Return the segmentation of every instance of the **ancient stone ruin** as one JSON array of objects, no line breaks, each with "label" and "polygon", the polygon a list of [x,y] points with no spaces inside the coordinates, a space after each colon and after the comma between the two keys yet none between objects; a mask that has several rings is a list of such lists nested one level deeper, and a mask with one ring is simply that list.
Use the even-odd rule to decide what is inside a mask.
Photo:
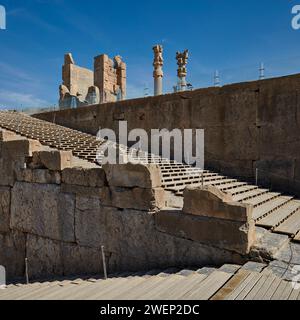
[{"label": "ancient stone ruin", "polygon": [[74,61],[71,53],[65,55],[65,60],[62,69],[62,78],[63,82],[59,88],[59,93],[60,97],[59,102],[60,109],[76,108],[82,106],[108,102],[115,102],[125,99],[126,95],[126,65],[120,56],[117,56],[111,59],[105,54],[95,57],[94,62],[94,71],[77,66]]},{"label": "ancient stone ruin", "polygon": [[[187,282],[191,287],[196,277],[200,287],[194,291],[186,284],[179,287],[176,296],[171,289],[165,297],[207,298],[244,297],[243,285],[247,278],[253,279],[253,285],[246,294],[268,294],[268,288],[256,284],[275,282],[281,290],[271,295],[282,297],[298,297],[299,292],[290,285],[294,278],[293,269],[300,262],[300,203],[299,102],[300,74],[291,76],[196,90],[132,100],[119,101],[38,114],[30,116],[18,112],[0,111],[0,265],[5,267],[8,281],[20,281],[66,277],[102,277],[106,267],[109,275],[126,272],[133,273],[152,270],[182,270],[166,281],[181,283],[182,277],[190,277]],[[129,145],[97,138],[99,127],[117,131],[120,120],[127,121],[128,129],[144,128],[147,133],[152,129],[205,129],[205,168],[199,168],[164,157],[160,154],[153,156],[143,152],[140,163],[103,163],[99,150],[108,142],[130,159],[131,150]],[[61,91],[62,101],[71,96],[101,96],[101,90],[113,95],[115,88],[93,74],[76,67],[71,56],[67,54],[64,68],[68,81]],[[95,59],[95,66],[105,66],[102,71],[113,66],[104,55]],[[157,291],[155,283],[165,284],[166,272],[159,273],[150,285]],[[24,296],[31,297],[34,286],[24,287]],[[18,286],[12,286],[7,292],[18,296]],[[129,291],[127,296],[135,298],[138,291]],[[119,297],[120,293],[111,290],[112,297]],[[145,296],[155,295],[144,290]],[[147,279],[135,279],[135,284]],[[77,84],[76,77],[84,80]],[[119,59],[116,65],[123,65]]]}]

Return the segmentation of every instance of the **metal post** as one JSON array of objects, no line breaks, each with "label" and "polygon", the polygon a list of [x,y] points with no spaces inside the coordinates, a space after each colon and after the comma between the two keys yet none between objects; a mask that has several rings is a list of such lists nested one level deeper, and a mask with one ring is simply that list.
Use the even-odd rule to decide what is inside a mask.
[{"label": "metal post", "polygon": [[259,80],[264,80],[265,78],[265,70],[264,63],[262,63],[260,64],[259,73]]},{"label": "metal post", "polygon": [[220,77],[219,72],[220,71],[216,70],[214,76],[214,86],[216,87],[220,87]]},{"label": "metal post", "polygon": [[29,280],[28,269],[28,258],[25,258],[25,270],[26,284],[29,284]]},{"label": "metal post", "polygon": [[104,246],[101,246],[102,258],[103,266],[104,278],[106,281],[108,277],[107,275],[107,271],[106,264],[105,255]]},{"label": "metal post", "polygon": [[258,185],[258,168],[256,168],[256,185]]},{"label": "metal post", "polygon": [[202,190],[204,187],[204,174],[202,171],[201,180]]}]

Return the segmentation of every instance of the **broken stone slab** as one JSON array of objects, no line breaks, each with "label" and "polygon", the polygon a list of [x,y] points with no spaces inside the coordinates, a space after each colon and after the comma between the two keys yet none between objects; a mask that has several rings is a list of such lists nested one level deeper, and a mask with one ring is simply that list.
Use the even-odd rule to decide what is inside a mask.
[{"label": "broken stone slab", "polygon": [[38,151],[33,153],[33,163],[36,164],[40,164],[44,167],[50,170],[56,171],[60,171],[66,168],[68,168],[72,166],[72,160],[73,156],[71,151],[64,151],[54,150],[52,151]]},{"label": "broken stone slab", "polygon": [[214,247],[235,252],[244,255],[248,254],[255,240],[254,222],[252,219],[248,224],[241,221],[236,221],[189,215],[179,210],[163,210],[155,215],[156,226],[159,231],[182,238],[191,240]]},{"label": "broken stone slab", "polygon": [[254,243],[250,254],[254,259],[260,262],[269,261],[270,261],[274,260],[277,253],[289,243],[289,238],[287,235],[283,235],[274,233],[267,231]]},{"label": "broken stone slab", "polygon": [[105,185],[106,179],[104,170],[101,168],[84,168],[77,167],[73,168],[67,168],[63,170],[62,175],[62,182],[66,184],[83,186],[92,187],[102,187]]},{"label": "broken stone slab", "polygon": [[275,260],[271,262],[270,263],[266,269],[269,270],[278,277],[284,280],[291,282],[290,284],[291,286],[293,281],[296,285],[296,283],[300,283],[299,273],[300,271],[299,265],[297,265],[290,263],[285,262],[276,260]]},{"label": "broken stone slab", "polygon": [[163,188],[146,189],[138,188],[130,188],[110,187],[111,195],[111,202],[112,206],[119,208],[130,209],[142,210],[146,211],[164,208],[166,204],[165,192]]},{"label": "broken stone slab", "polygon": [[166,207],[171,208],[175,208],[182,209],[183,207],[183,197],[181,196],[176,196],[174,193],[169,191],[165,191],[166,203]]},{"label": "broken stone slab", "polygon": [[207,186],[203,188],[189,188],[185,189],[184,194],[184,203],[183,212],[188,214],[205,217],[209,217],[228,220],[245,222],[249,222],[252,218],[252,206],[247,204],[243,204],[238,202],[234,202],[231,195],[223,193],[223,192],[216,188],[211,186]]},{"label": "broken stone slab", "polygon": [[106,164],[102,166],[106,174],[107,181],[110,186],[119,187],[125,187],[132,188],[136,187],[143,188],[158,188],[162,186],[162,178],[159,166],[154,164],[136,164],[129,163],[125,164]]},{"label": "broken stone slab", "polygon": [[11,229],[18,230],[24,232],[41,236],[56,240],[71,242],[75,242],[74,230],[75,196],[73,195],[61,193],[59,186],[51,184],[39,184],[20,182],[16,182],[11,192],[11,218],[10,225]]},{"label": "broken stone slab", "polygon": [[248,262],[244,265],[242,267],[243,270],[251,271],[252,272],[256,272],[260,273],[261,271],[267,267],[267,264],[263,263],[255,262],[254,261],[250,261]]},{"label": "broken stone slab", "polygon": [[277,260],[298,265],[300,265],[300,244],[288,242],[284,247],[275,254],[274,258]]}]

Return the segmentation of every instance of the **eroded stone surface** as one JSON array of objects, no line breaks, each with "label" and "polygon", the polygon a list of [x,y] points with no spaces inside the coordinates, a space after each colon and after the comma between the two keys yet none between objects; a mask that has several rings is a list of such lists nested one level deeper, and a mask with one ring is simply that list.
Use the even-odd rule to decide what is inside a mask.
[{"label": "eroded stone surface", "polygon": [[289,237],[285,235],[276,234],[268,231],[262,234],[264,235],[260,237],[253,246],[251,252],[252,257],[258,259],[258,260],[263,262],[265,260],[270,261],[274,259],[275,258],[275,254],[285,246],[289,241]]},{"label": "eroded stone surface", "polygon": [[5,233],[10,231],[10,188],[8,187],[0,187],[0,232],[1,232]]},{"label": "eroded stone surface", "polygon": [[53,239],[72,242],[75,240],[74,233],[74,216],[75,204],[73,195],[61,193],[59,186],[53,185],[30,184],[21,182],[17,182],[12,190],[11,211],[11,228]]},{"label": "eroded stone surface", "polygon": [[93,168],[89,169],[81,168],[67,168],[69,169],[64,169],[62,173],[62,182],[67,184],[91,187],[103,187],[105,184],[105,173],[103,169],[101,168]]},{"label": "eroded stone surface", "polygon": [[8,280],[18,277],[24,277],[25,265],[25,250],[26,236],[22,232],[14,231],[9,232],[4,234],[0,233],[0,265],[2,265],[6,268],[7,276]]},{"label": "eroded stone surface", "polygon": [[132,188],[136,187],[143,188],[156,188],[161,187],[161,177],[160,170],[158,166],[153,164],[145,165],[128,163],[124,164],[115,165],[105,164],[103,168],[106,174],[107,179],[110,186]]},{"label": "eroded stone surface", "polygon": [[252,218],[252,207],[249,205],[238,203],[233,202],[231,195],[224,193],[217,188],[210,186],[202,188],[187,188],[184,192],[184,203],[183,212],[194,215],[236,221],[249,222]]},{"label": "eroded stone surface", "polygon": [[184,214],[179,210],[169,211],[165,210],[159,212],[156,216],[156,225],[159,230],[166,233],[179,237],[192,240],[197,242],[216,247],[233,251],[242,254],[248,254],[255,239],[255,234],[253,233],[254,227],[254,221],[247,223],[236,221],[232,221],[221,219],[215,219]]},{"label": "eroded stone surface", "polygon": [[107,239],[106,228],[106,212],[101,205],[100,199],[95,197],[76,196],[75,224],[75,235],[77,243],[84,246],[99,248],[104,245]]},{"label": "eroded stone surface", "polygon": [[130,209],[143,210],[147,211],[152,210],[163,208],[165,205],[165,196],[164,189],[160,188],[151,189],[133,188],[124,188],[112,187],[110,188],[112,200],[112,205],[118,208]]}]

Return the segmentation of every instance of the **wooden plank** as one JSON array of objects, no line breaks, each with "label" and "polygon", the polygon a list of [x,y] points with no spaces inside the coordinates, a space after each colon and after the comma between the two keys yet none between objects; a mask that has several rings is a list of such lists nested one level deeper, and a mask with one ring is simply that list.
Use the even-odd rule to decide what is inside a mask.
[{"label": "wooden plank", "polygon": [[224,300],[239,286],[240,286],[251,273],[251,272],[247,270],[242,269],[238,271],[238,273],[231,278],[228,283],[219,290],[211,299],[212,300]]},{"label": "wooden plank", "polygon": [[230,190],[229,189],[228,194],[234,195],[232,196],[239,194],[250,191],[257,189],[258,189],[258,187],[253,185],[245,185],[247,186],[243,186],[233,189],[234,190]]},{"label": "wooden plank", "polygon": [[265,296],[272,285],[277,277],[273,274],[269,274],[265,282],[258,292],[253,296],[252,300],[263,300],[264,296]]},{"label": "wooden plank", "polygon": [[233,200],[237,202],[240,201],[245,201],[247,199],[259,196],[268,192],[270,190],[264,189],[257,189],[247,192],[243,193],[233,196]]},{"label": "wooden plank", "polygon": [[208,276],[209,275],[201,274],[196,274],[198,275],[193,275],[189,277],[185,280],[180,283],[180,287],[177,283],[170,287],[168,291],[166,293],[166,290],[162,290],[157,296],[157,300],[167,300],[182,299],[182,297],[192,291],[200,285]]},{"label": "wooden plank", "polygon": [[297,300],[297,296],[298,297],[300,293],[300,289],[293,289],[288,299],[289,300]]},{"label": "wooden plank", "polygon": [[271,300],[280,300],[280,298],[282,295],[285,289],[288,284],[288,282],[284,280],[281,280],[279,285],[276,290],[273,294],[271,298]]},{"label": "wooden plank", "polygon": [[258,293],[264,285],[268,278],[268,275],[263,275],[259,280],[247,294],[244,299],[245,300],[253,300],[254,298]]},{"label": "wooden plank", "polygon": [[232,278],[233,274],[220,271],[215,271],[207,277],[200,285],[198,288],[194,288],[193,290],[186,294],[181,297],[181,299],[186,300],[207,300],[211,298],[230,278]]},{"label": "wooden plank", "polygon": [[281,295],[279,299],[282,300],[288,300],[290,295],[291,295],[292,291],[293,291],[293,287],[292,282],[287,281],[287,284]]},{"label": "wooden plank", "polygon": [[236,297],[235,300],[244,300],[245,298],[252,289],[263,276],[263,274],[261,273],[257,274],[254,275],[254,276],[242,290],[241,289],[239,293]]},{"label": "wooden plank", "polygon": [[300,210],[299,210],[296,212],[291,216],[284,222],[277,227],[276,227],[274,231],[292,236],[296,235],[299,232],[300,228]]},{"label": "wooden plank", "polygon": [[224,300],[235,300],[236,298],[242,290],[244,290],[247,285],[252,281],[254,277],[255,277],[260,273],[254,272],[250,272],[248,276],[231,292]]},{"label": "wooden plank", "polygon": [[279,197],[258,207],[254,208],[253,213],[253,217],[255,220],[260,219],[260,218],[277,209],[287,203],[293,198],[291,197]]},{"label": "wooden plank", "polygon": [[281,282],[281,279],[279,277],[275,277],[275,278],[270,286],[264,295],[263,294],[262,300],[271,300],[272,297],[274,293],[277,289]]},{"label": "wooden plank", "polygon": [[[162,299],[167,299],[168,293],[171,289],[172,287],[174,291],[181,292],[177,290],[175,289],[179,288],[180,291],[180,289],[183,284],[184,286],[184,282],[187,281],[188,277],[181,276],[176,274],[166,278],[165,280],[154,287],[153,289],[146,292],[141,295],[142,300],[157,300],[159,295],[163,292]],[[132,290],[124,290],[117,296],[113,298],[116,299],[123,297],[121,296],[126,296],[126,292]]]},{"label": "wooden plank", "polygon": [[256,225],[265,227],[276,228],[280,223],[286,219],[296,211],[300,208],[300,206],[299,202],[293,201],[292,201],[287,203],[287,204],[273,212],[264,218],[255,223],[257,224]]},{"label": "wooden plank", "polygon": [[261,195],[263,196],[259,196],[255,198],[244,201],[242,202],[246,204],[250,204],[256,206],[260,205],[264,203],[272,200],[280,195],[279,193],[269,193],[265,194]]}]

